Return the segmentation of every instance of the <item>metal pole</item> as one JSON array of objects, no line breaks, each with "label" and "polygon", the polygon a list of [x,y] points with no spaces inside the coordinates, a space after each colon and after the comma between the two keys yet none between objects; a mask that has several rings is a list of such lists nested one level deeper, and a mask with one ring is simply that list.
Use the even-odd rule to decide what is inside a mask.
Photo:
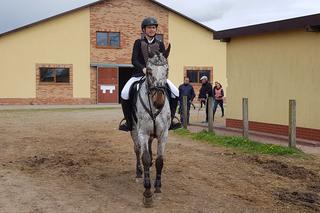
[{"label": "metal pole", "polygon": [[208,130],[209,132],[213,132],[213,97],[208,97]]},{"label": "metal pole", "polygon": [[183,128],[187,129],[187,123],[188,119],[187,115],[188,117],[187,112],[187,96],[183,96],[183,112],[182,110],[183,116],[182,115],[183,119]]},{"label": "metal pole", "polygon": [[289,147],[295,148],[296,146],[296,101],[294,100],[289,100]]},{"label": "metal pole", "polygon": [[243,137],[245,138],[249,138],[249,127],[248,110],[248,98],[243,98],[242,103],[242,114],[243,120],[242,118],[243,122]]}]

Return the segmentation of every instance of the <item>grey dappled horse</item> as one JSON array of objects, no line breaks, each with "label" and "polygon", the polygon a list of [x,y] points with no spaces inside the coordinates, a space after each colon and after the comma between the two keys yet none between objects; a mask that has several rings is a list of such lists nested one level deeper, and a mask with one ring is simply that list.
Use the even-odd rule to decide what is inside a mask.
[{"label": "grey dappled horse", "polygon": [[[153,201],[151,189],[150,168],[152,165],[152,152],[151,147],[153,139],[157,139],[158,143],[157,150],[157,156],[155,164],[156,166],[156,178],[154,183],[155,193],[161,193],[161,174],[163,166],[164,154],[168,136],[168,131],[171,121],[171,116],[169,102],[166,93],[166,82],[168,74],[168,64],[166,58],[161,53],[157,53],[150,55],[147,63],[146,80],[140,85],[135,110],[137,120],[133,119],[133,130],[130,132],[133,140],[137,163],[136,164],[136,178],[142,178],[142,172],[144,175],[144,186],[145,190],[143,194],[145,206],[151,206]],[[141,160],[143,165],[143,169],[142,171]]]}]

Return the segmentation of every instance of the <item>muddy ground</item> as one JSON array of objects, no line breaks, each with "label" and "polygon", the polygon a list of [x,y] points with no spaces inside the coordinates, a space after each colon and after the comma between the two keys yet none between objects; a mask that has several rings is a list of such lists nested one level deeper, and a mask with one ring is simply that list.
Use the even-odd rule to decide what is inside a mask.
[{"label": "muddy ground", "polygon": [[[32,212],[36,213],[49,212],[291,212],[320,212],[320,158],[316,156],[309,159],[300,159],[284,157],[264,156],[255,156],[244,154],[228,149],[197,142],[171,134],[166,149],[166,158],[164,167],[162,187],[163,194],[155,197],[154,207],[148,209],[144,208],[142,202],[142,194],[143,190],[142,181],[136,183],[135,176],[135,159],[131,139],[128,134],[116,130],[121,113],[119,109],[99,110],[92,109],[88,110],[42,110],[0,111],[0,212]],[[151,175],[154,177],[155,168]]]}]

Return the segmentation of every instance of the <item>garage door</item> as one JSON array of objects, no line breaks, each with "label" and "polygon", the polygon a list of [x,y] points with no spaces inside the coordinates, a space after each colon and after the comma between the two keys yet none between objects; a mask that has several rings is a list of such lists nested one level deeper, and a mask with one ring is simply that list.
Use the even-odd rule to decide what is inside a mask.
[{"label": "garage door", "polygon": [[98,68],[98,83],[97,87],[98,93],[98,103],[118,103],[118,95],[119,91],[118,82],[118,68]]}]

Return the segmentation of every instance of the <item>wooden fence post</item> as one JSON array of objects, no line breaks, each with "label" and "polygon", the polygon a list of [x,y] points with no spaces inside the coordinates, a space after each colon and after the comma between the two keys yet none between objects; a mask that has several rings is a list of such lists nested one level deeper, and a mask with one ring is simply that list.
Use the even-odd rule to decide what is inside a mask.
[{"label": "wooden fence post", "polygon": [[296,146],[296,101],[294,100],[289,100],[289,147],[295,148]]},{"label": "wooden fence post", "polygon": [[213,132],[213,97],[208,97],[208,130],[209,132]]},{"label": "wooden fence post", "polygon": [[249,127],[248,110],[248,98],[243,98],[242,103],[242,114],[243,120],[242,118],[243,122],[243,137],[245,138],[249,138]]},{"label": "wooden fence post", "polygon": [[187,129],[188,116],[187,113],[187,96],[183,96],[183,108],[182,106],[183,112],[182,110],[183,116],[182,114],[183,120],[183,128]]}]

